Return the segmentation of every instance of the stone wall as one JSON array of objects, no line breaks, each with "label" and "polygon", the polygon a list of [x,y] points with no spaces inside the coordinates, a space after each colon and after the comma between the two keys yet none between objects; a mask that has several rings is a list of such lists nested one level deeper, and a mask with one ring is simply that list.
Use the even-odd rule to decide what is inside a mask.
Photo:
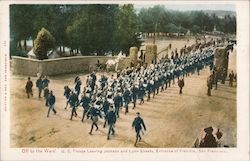
[{"label": "stone wall", "polygon": [[129,57],[124,57],[126,58],[122,58],[119,62],[118,66],[118,70],[127,69],[125,68],[130,67],[130,62],[131,64],[130,59]]},{"label": "stone wall", "polygon": [[[21,75],[36,76],[38,72],[44,75],[54,75],[71,73],[84,72],[89,72],[91,65],[93,68],[99,59],[100,63],[104,63],[108,60],[111,59],[115,59],[118,57],[98,56],[79,56],[60,58],[41,60],[27,58],[15,56],[12,56],[12,73],[15,74]],[[123,69],[129,66],[129,58],[122,58],[119,63],[118,65],[118,69]]]},{"label": "stone wall", "polygon": [[136,67],[138,61],[138,59],[137,61],[138,57],[137,55],[138,53],[138,48],[136,47],[131,47],[130,50],[129,54],[130,60],[130,62],[133,62]]},{"label": "stone wall", "polygon": [[145,59],[145,63],[150,64],[153,62],[154,64],[157,58],[157,46],[154,44],[147,44],[146,47]]}]

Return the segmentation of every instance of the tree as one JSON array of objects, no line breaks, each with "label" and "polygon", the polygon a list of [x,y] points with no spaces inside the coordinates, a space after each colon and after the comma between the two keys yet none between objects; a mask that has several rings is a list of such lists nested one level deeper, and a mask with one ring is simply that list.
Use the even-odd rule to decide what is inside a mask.
[{"label": "tree", "polygon": [[157,32],[164,32],[165,28],[164,25],[165,27],[170,20],[170,17],[168,12],[166,11],[164,6],[162,5],[157,5],[152,7],[151,7],[147,9],[146,8],[142,8],[139,13],[138,16],[138,20],[140,25],[140,31],[146,33],[153,33],[155,30],[155,26],[157,23]]},{"label": "tree", "polygon": [[10,36],[13,42],[11,45],[16,45],[11,47],[14,48],[15,48],[18,43],[18,48],[21,49],[21,40],[24,40],[24,50],[28,49],[27,48],[26,44],[26,40],[30,38],[34,32],[33,25],[33,21],[32,21],[35,15],[34,14],[34,8],[31,6],[33,5],[11,5],[10,8]]},{"label": "tree", "polygon": [[115,19],[116,23],[115,37],[116,43],[117,41],[116,46],[117,46],[116,51],[122,50],[124,53],[128,54],[130,47],[134,46],[139,47],[141,43],[140,42],[137,37],[138,36],[137,34],[139,31],[139,27],[136,14],[135,13],[134,8],[132,4],[126,4],[128,5],[124,5],[120,6],[120,9]]},{"label": "tree", "polygon": [[96,53],[99,55],[103,55],[107,52],[111,51],[114,40],[113,41],[114,36],[113,36],[115,29],[115,16],[118,9],[118,5],[102,5],[96,4],[94,5],[83,5],[77,15],[73,19],[67,27],[66,32],[69,40],[69,44],[71,48],[76,48],[76,49],[80,48],[80,50],[83,55],[92,53]]},{"label": "tree", "polygon": [[47,56],[48,51],[54,48],[55,46],[55,40],[54,38],[49,31],[44,28],[43,28],[38,32],[37,37],[35,40],[35,43],[33,49],[35,56],[36,54],[37,59],[41,60],[49,58]]},{"label": "tree", "polygon": [[174,24],[173,23],[169,23],[165,28],[165,32],[166,31],[170,33],[178,33],[179,31],[178,27]]},{"label": "tree", "polygon": [[201,32],[201,28],[199,26],[195,25],[191,28],[191,32],[195,34],[200,33]]}]

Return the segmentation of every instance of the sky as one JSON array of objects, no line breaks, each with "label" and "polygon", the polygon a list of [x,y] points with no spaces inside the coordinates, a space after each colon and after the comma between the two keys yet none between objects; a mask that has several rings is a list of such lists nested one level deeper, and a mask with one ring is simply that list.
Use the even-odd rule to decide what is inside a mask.
[{"label": "sky", "polygon": [[[231,4],[165,4],[165,8],[167,9],[176,10],[184,11],[193,10],[219,10],[232,11],[236,11],[235,5]],[[139,10],[144,7],[146,8],[151,7],[155,4],[135,4],[134,6],[136,10]],[[158,5],[158,4],[156,4],[154,5]]]}]

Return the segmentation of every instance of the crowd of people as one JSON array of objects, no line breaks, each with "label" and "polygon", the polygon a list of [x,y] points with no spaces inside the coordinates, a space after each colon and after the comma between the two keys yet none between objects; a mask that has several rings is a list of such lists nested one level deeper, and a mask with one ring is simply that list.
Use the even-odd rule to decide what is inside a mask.
[{"label": "crowd of people", "polygon": [[[107,140],[109,140],[115,133],[115,125],[120,115],[120,109],[125,108],[124,112],[125,116],[129,111],[129,104],[132,103],[132,108],[135,110],[137,103],[143,104],[145,100],[149,101],[153,98],[160,92],[164,91],[177,81],[179,88],[179,94],[183,94],[184,78],[196,72],[199,73],[206,66],[212,66],[214,57],[213,52],[213,47],[212,46],[199,50],[191,54],[179,55],[172,56],[150,65],[127,68],[110,77],[103,75],[98,80],[95,72],[93,72],[87,76],[86,84],[83,84],[79,76],[76,77],[74,81],[74,89],[67,86],[64,87],[64,94],[66,101],[65,109],[69,108],[71,109],[70,120],[79,115],[76,110],[81,106],[83,109],[81,122],[89,118],[92,122],[89,134],[92,135],[94,127],[98,131],[98,121],[100,118],[105,120],[103,126],[104,127],[108,126]],[[36,83],[39,92],[38,95],[40,99],[42,90],[44,91],[45,104],[48,108],[47,118],[49,116],[51,109],[55,114],[57,113],[54,107],[57,98],[54,96],[53,91],[48,89],[49,80],[45,77],[39,77]],[[146,126],[139,112],[137,112],[137,116],[132,123],[132,126],[135,130],[136,136],[135,147],[141,139],[140,133],[142,129],[146,130]],[[29,77],[26,86],[26,90],[28,98],[33,95],[32,88],[33,84]]]}]

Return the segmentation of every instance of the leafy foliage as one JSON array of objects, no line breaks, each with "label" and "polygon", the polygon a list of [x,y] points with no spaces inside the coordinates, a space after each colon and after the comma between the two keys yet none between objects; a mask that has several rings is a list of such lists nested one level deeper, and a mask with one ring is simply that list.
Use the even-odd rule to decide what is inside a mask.
[{"label": "leafy foliage", "polygon": [[130,47],[135,46],[140,46],[140,44],[138,41],[136,32],[137,33],[139,32],[138,28],[138,24],[137,17],[134,10],[133,5],[129,4],[127,5],[125,5],[121,6],[115,18],[116,27],[114,35],[115,36],[116,44],[117,47],[114,50],[116,51],[121,50],[126,53],[128,53]]},{"label": "leafy foliage", "polygon": [[[138,13],[134,10],[134,6],[131,4],[120,5],[116,4],[96,4],[74,5],[44,5],[40,4],[34,5],[10,5],[10,24],[11,50],[17,49],[27,52],[26,44],[26,40],[33,40],[33,42],[41,28],[46,28],[54,36],[53,45],[61,48],[66,46],[73,50],[80,51],[82,55],[89,55],[95,53],[99,55],[103,55],[106,53],[116,53],[121,51],[125,53],[128,53],[130,47],[135,46],[139,47],[141,43],[140,39],[138,38],[140,33],[155,33],[153,31],[167,33],[185,33],[189,30],[194,34],[200,33],[204,31],[213,31],[214,26],[216,26],[217,30],[227,33],[236,33],[236,17],[227,15],[223,17],[219,17],[214,14],[210,16],[202,11],[187,11],[183,12],[170,10],[166,10],[164,6],[160,5],[153,6],[149,8],[142,8]],[[24,42],[24,50],[20,45],[20,41]],[[12,51],[10,55],[14,55]]]},{"label": "leafy foliage", "polygon": [[48,51],[54,48],[55,44],[55,40],[53,36],[51,35],[49,31],[48,31],[44,28],[42,28],[41,31],[39,31],[36,39],[35,40],[34,48],[33,49],[34,53],[39,60],[47,59],[47,55]]},{"label": "leafy foliage", "polygon": [[207,14],[202,11],[188,11],[182,12],[180,11],[166,10],[164,6],[152,6],[154,7],[146,8],[142,8],[139,13],[138,17],[140,24],[140,31],[144,32],[145,33],[150,33],[154,32],[154,26],[157,22],[158,26],[157,31],[160,32],[175,33],[179,32],[183,33],[189,30],[195,34],[204,31],[213,31],[214,26],[216,26],[217,30],[221,31],[225,33],[235,33],[236,31],[236,17],[234,16],[226,15],[225,17],[221,18],[220,18],[214,14],[210,15]]},{"label": "leafy foliage", "polygon": [[201,32],[201,28],[199,26],[195,25],[191,28],[191,33],[192,31],[195,35],[196,34]]}]

